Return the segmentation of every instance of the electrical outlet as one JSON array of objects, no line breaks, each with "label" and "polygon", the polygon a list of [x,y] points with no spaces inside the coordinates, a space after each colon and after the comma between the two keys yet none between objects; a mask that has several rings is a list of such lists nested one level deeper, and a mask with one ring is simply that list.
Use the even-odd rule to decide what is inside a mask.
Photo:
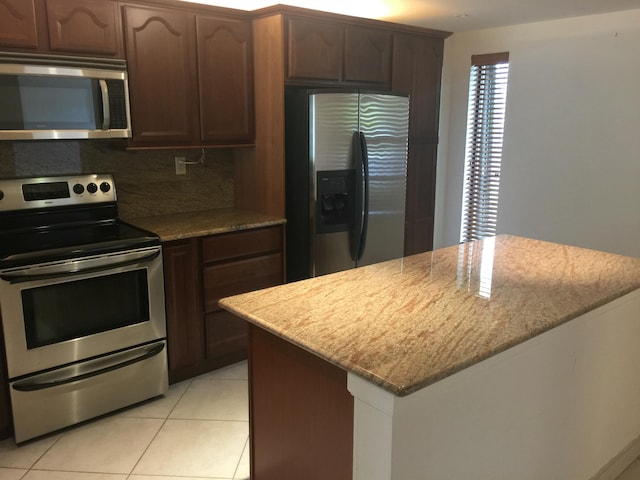
[{"label": "electrical outlet", "polygon": [[186,173],[186,158],[184,157],[180,157],[176,156],[175,159],[175,171],[176,175],[185,175]]}]

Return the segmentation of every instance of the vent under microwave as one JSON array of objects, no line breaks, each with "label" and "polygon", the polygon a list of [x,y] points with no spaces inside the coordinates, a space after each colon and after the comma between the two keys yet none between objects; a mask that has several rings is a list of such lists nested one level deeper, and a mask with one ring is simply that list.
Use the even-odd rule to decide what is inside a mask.
[{"label": "vent under microwave", "polygon": [[0,103],[3,107],[0,111],[0,140],[78,139],[101,138],[127,138],[131,136],[128,82],[125,61],[99,61],[94,59],[27,56],[4,56],[0,57]]}]

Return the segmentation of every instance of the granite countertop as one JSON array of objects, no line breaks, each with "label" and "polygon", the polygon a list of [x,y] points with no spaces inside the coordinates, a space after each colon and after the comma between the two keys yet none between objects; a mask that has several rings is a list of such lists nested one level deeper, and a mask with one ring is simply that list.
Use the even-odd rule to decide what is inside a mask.
[{"label": "granite countertop", "polygon": [[137,217],[123,220],[131,224],[157,234],[163,242],[235,231],[277,225],[285,223],[285,219],[249,211],[230,208],[226,208],[161,215],[154,215],[143,217]]},{"label": "granite countertop", "polygon": [[499,236],[492,238],[258,291],[222,299],[219,305],[256,325],[346,370],[354,373],[398,396],[405,396],[635,290],[640,288],[640,259],[512,236]]}]

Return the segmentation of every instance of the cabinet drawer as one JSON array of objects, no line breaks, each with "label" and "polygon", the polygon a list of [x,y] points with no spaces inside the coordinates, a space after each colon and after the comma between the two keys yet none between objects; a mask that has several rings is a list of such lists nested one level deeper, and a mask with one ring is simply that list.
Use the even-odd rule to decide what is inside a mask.
[{"label": "cabinet drawer", "polygon": [[202,240],[203,263],[205,263],[255,255],[268,252],[278,251],[282,250],[283,245],[282,232],[282,226],[277,226],[253,230],[249,230],[209,236]]},{"label": "cabinet drawer", "polygon": [[204,303],[206,313],[218,310],[217,302],[220,298],[281,284],[283,280],[283,259],[282,252],[227,263],[205,266],[203,275],[204,285]]}]

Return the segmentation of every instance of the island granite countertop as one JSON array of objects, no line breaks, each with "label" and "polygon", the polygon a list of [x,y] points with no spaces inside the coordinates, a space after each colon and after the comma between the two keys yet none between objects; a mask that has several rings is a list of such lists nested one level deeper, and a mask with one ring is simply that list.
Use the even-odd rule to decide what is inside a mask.
[{"label": "island granite countertop", "polygon": [[241,210],[233,208],[226,208],[222,209],[215,209],[159,215],[153,215],[128,219],[122,219],[126,222],[157,234],[163,242],[243,230],[278,225],[286,223],[285,219],[245,210]]},{"label": "island granite countertop", "polygon": [[640,259],[502,234],[496,237],[249,293],[222,299],[219,305],[244,319],[316,355],[345,370],[356,374],[398,396],[405,396],[640,288]]}]

